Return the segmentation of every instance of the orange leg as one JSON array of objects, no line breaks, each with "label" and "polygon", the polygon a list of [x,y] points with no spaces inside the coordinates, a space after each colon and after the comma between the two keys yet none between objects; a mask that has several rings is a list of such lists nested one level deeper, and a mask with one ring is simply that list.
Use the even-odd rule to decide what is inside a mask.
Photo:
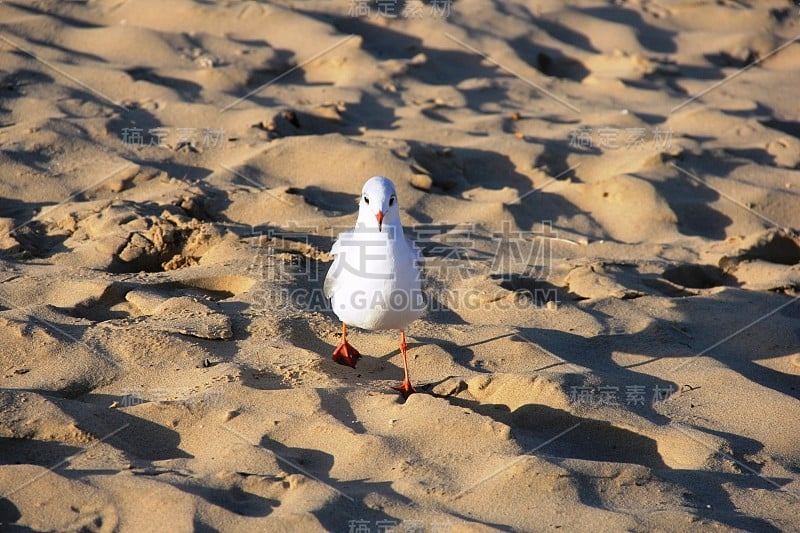
[{"label": "orange leg", "polygon": [[333,354],[333,360],[337,363],[355,368],[357,361],[361,354],[351,345],[347,342],[346,335],[346,324],[343,323],[342,336],[341,341],[334,351]]},{"label": "orange leg", "polygon": [[403,359],[405,376],[402,384],[393,387],[393,389],[400,391],[402,395],[406,398],[410,395],[417,392],[412,385],[409,376],[407,357],[407,346],[405,338],[405,333],[401,329],[400,336],[400,347]]}]

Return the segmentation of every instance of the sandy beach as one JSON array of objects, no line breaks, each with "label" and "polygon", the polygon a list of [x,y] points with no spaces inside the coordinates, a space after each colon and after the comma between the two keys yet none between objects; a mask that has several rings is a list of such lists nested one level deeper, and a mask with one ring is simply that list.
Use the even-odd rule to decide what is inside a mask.
[{"label": "sandy beach", "polygon": [[[270,1],[106,0],[51,2],[0,1],[0,529],[7,531],[333,531],[337,532],[586,531],[800,531],[800,29],[800,9],[789,0]],[[391,388],[404,377],[397,331],[348,330],[348,339],[363,355],[355,370],[331,361],[342,328],[322,290],[336,236],[355,224],[362,184],[376,174],[394,180],[404,228],[423,253],[427,312],[408,328],[410,373],[420,392],[405,399]]]}]

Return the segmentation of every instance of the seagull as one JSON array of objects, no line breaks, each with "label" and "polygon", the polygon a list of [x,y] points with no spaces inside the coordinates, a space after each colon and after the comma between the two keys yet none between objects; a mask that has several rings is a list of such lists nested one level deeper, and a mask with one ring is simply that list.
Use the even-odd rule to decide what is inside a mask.
[{"label": "seagull", "polygon": [[405,237],[400,219],[399,205],[394,184],[386,177],[374,176],[364,184],[360,198],[358,218],[354,229],[340,233],[330,252],[335,257],[324,282],[324,295],[331,300],[333,311],[342,322],[342,338],[333,353],[333,361],[354,368],[361,354],[347,340],[347,325],[369,330],[381,330],[396,329],[400,331],[400,346],[404,367],[404,381],[393,388],[406,397],[416,392],[409,377],[405,331],[409,324],[422,315],[425,309],[420,268],[421,255],[413,241]]}]

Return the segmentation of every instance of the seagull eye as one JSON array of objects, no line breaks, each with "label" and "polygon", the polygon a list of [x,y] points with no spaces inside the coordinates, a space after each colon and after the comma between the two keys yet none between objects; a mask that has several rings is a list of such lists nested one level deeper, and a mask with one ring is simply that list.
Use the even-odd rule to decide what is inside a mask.
[{"label": "seagull eye", "polygon": [[392,196],[389,201],[389,205],[391,206],[394,205],[395,199],[395,198],[396,197]]},{"label": "seagull eye", "polygon": [[364,200],[366,204],[369,204],[369,198],[365,196],[364,195]]}]

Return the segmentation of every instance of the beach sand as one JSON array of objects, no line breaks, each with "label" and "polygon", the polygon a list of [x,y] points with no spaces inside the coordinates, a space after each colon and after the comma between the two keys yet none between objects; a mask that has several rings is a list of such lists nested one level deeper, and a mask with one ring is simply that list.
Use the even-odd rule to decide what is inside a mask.
[{"label": "beach sand", "polygon": [[[790,1],[508,1],[404,2],[102,0],[85,2],[0,2],[0,526],[13,531],[384,531],[571,531],[800,530],[800,239],[800,107],[800,12]],[[396,183],[404,226],[424,253],[429,312],[408,328],[411,377],[423,392],[404,399],[390,388],[404,375],[396,331],[350,331],[349,340],[364,356],[354,371],[330,360],[342,327],[321,294],[335,236],[355,223],[360,186],[372,175],[386,175]]]}]

